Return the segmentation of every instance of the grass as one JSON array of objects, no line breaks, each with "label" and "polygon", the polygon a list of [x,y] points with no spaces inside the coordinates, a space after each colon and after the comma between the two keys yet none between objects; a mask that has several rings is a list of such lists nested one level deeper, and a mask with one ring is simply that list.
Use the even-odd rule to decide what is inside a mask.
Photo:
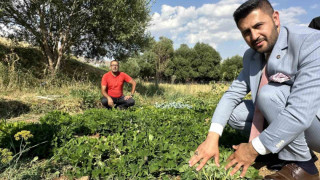
[{"label": "grass", "polygon": [[[221,83],[213,84],[175,84],[163,83],[159,84],[159,87],[157,88],[154,83],[139,81],[138,80],[136,91],[137,89],[137,95],[139,95],[135,97],[141,105],[148,104],[152,104],[165,102],[170,101],[174,101],[180,98],[186,97],[188,96],[197,97],[201,94],[205,94],[219,92],[223,92],[227,90],[228,86],[228,84]],[[129,93],[131,89],[131,87],[127,85],[125,87],[125,92]]]},{"label": "grass", "polygon": [[[160,84],[160,88],[164,88],[166,92],[176,93],[180,93],[182,94],[196,96],[200,93],[206,93],[213,92],[213,88],[217,86],[214,84]],[[223,84],[222,83],[220,89],[226,90],[227,86]]]},{"label": "grass", "polygon": [[0,37],[0,44],[3,44],[7,46],[15,46],[26,47],[30,47],[30,44],[29,44],[25,42],[15,42],[11,40],[6,38]]},{"label": "grass", "polygon": [[[60,110],[72,113],[80,113],[89,107],[102,107],[100,103],[100,87],[90,82],[80,82],[74,81],[66,84],[41,87],[26,87],[20,90],[21,89],[12,88],[0,89],[0,94],[2,98],[0,101],[0,108],[6,109],[7,112],[12,113],[17,109],[22,108],[21,112],[19,113],[19,117],[15,116],[3,116],[1,117],[13,118],[12,121],[21,120],[25,120],[21,117],[25,117],[28,120],[33,118],[32,113],[36,118],[40,114],[44,114],[53,110]],[[218,85],[191,84],[187,85],[177,84],[160,84],[159,88],[155,88],[154,84],[139,81],[137,91],[135,97],[134,97],[138,106],[173,101],[187,96],[191,96],[195,97],[199,95],[199,93],[212,93],[217,86]],[[225,91],[228,85],[220,84],[218,91]],[[131,87],[127,85],[125,88],[124,94],[129,94]],[[91,102],[83,102],[87,100]],[[4,108],[6,107],[13,107],[11,108]]]},{"label": "grass", "polygon": [[[10,89],[0,89],[0,96],[2,97],[0,100],[0,115],[2,110],[2,118],[14,118],[11,120],[15,121],[17,120],[24,121],[22,120],[30,121],[30,119],[36,120],[33,118],[38,116],[54,110],[58,110],[65,111],[71,113],[80,113],[86,109],[85,105],[90,105],[90,107],[99,107],[100,88],[95,86],[89,82],[87,83],[75,83],[67,85],[59,86],[49,86],[45,88],[41,87],[30,88],[26,88],[22,90]],[[88,97],[90,96],[92,104],[85,104],[84,99]],[[82,91],[88,93],[83,95],[71,94],[77,91]]]},{"label": "grass", "polygon": [[[55,84],[42,87],[28,87],[21,89],[23,90],[12,88],[0,89],[0,96],[3,97],[0,101],[2,103],[7,102],[1,107],[8,105],[13,106],[10,111],[14,112],[22,104],[29,108],[28,110],[20,111],[20,113],[10,117],[7,117],[7,122],[15,122],[19,121],[30,122],[36,122],[47,113],[54,110],[59,110],[74,114],[82,113],[84,111],[93,107],[102,108],[99,101],[100,97],[100,87],[88,81],[82,82],[77,82],[75,79],[74,81],[59,85]],[[157,102],[171,102],[185,100],[199,96],[199,98],[204,98],[203,94],[212,96],[217,91],[224,91],[228,85],[222,84],[190,84],[186,85],[178,84],[160,84],[159,88],[155,88],[154,84],[140,81],[138,81],[139,87],[135,96],[136,102],[136,106],[148,106],[153,105]],[[46,160],[33,161],[30,159],[23,159],[17,166],[8,168],[0,175],[0,179],[21,179],[25,178],[30,179],[53,179],[64,175],[65,171],[62,169],[54,169],[55,165],[49,164],[53,162]],[[129,94],[131,87],[127,86],[124,94]],[[52,100],[39,98],[39,96],[54,99]]]},{"label": "grass", "polygon": [[[54,110],[59,110],[74,114],[82,113],[84,111],[93,107],[98,108],[102,108],[100,101],[100,87],[99,87],[89,81],[79,82],[75,80],[71,82],[52,85],[48,85],[43,87],[25,87],[21,89],[11,88],[4,88],[0,89],[0,114],[2,119],[6,119],[7,122],[15,122],[19,121],[30,122],[36,122],[47,113]],[[154,105],[157,102],[171,102],[188,97],[195,97],[202,93],[211,93],[217,89],[224,90],[227,86],[223,84],[219,85],[215,85],[191,84],[187,85],[177,84],[160,84],[159,88],[155,88],[154,84],[140,81],[138,81],[139,87],[135,96],[136,106]],[[50,170],[51,165],[48,160],[35,161],[24,159],[15,167],[8,168],[0,175],[0,179],[21,179],[25,178],[30,179],[51,179],[63,175],[64,171],[55,169]],[[129,94],[131,86],[127,86],[124,93]]]},{"label": "grass", "polygon": [[[62,66],[61,73],[53,80],[49,80],[43,73],[43,57],[36,48],[30,47],[26,44],[18,45],[8,40],[0,38],[0,54],[5,55],[10,54],[15,56],[9,56],[7,63],[0,62],[0,118],[8,122],[13,123],[18,121],[29,122],[38,122],[40,118],[49,112],[56,110],[63,111],[71,114],[79,114],[90,108],[103,108],[100,102],[100,79],[106,71],[80,62],[73,57],[66,60]],[[157,88],[153,83],[137,80],[137,85],[135,97],[137,107],[155,105],[156,103],[181,102],[188,104],[199,99],[205,99],[211,103],[207,103],[209,110],[205,116],[208,123],[212,115],[210,108],[213,110],[217,102],[216,97],[220,97],[221,93],[227,90],[229,84],[161,84]],[[56,165],[49,163],[55,163],[45,159],[39,160],[23,158],[15,167],[11,166],[5,169],[1,167],[0,179],[51,179],[63,176],[66,171],[69,167],[64,167],[61,169],[55,169]],[[124,94],[129,94],[131,89],[130,85],[126,85],[124,89]],[[9,59],[12,57],[19,57],[18,63],[13,63],[15,59]]]}]

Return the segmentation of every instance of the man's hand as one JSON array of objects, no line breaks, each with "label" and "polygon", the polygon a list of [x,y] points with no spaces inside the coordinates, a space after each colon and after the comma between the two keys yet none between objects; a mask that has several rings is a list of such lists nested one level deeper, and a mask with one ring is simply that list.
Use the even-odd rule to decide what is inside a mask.
[{"label": "man's hand", "polygon": [[115,105],[111,97],[109,97],[107,98],[108,102],[108,106],[112,108],[115,106]]},{"label": "man's hand", "polygon": [[234,166],[235,166],[231,172],[230,175],[234,175],[243,165],[243,169],[241,174],[240,177],[244,177],[250,165],[254,162],[256,158],[259,154],[257,152],[253,147],[251,142],[249,143],[242,143],[238,145],[234,145],[233,147],[236,151],[231,155],[229,156],[228,160],[230,161],[225,168],[226,170],[231,167]]},{"label": "man's hand", "polygon": [[201,160],[200,165],[195,169],[198,171],[202,169],[202,168],[210,158],[214,157],[215,162],[218,167],[220,166],[219,161],[219,145],[218,147],[219,136],[218,134],[213,132],[209,132],[209,133],[206,140],[201,144],[199,146],[196,150],[195,153],[196,154],[192,156],[189,162],[189,166],[191,167]]},{"label": "man's hand", "polygon": [[125,95],[124,100],[127,100],[133,97],[131,96],[126,96]]}]

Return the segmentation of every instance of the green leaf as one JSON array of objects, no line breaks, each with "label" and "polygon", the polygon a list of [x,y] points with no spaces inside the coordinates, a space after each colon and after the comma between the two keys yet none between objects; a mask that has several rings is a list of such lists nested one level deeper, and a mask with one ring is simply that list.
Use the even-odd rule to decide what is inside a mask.
[{"label": "green leaf", "polygon": [[151,134],[149,134],[149,141],[152,141],[154,138],[155,137]]}]

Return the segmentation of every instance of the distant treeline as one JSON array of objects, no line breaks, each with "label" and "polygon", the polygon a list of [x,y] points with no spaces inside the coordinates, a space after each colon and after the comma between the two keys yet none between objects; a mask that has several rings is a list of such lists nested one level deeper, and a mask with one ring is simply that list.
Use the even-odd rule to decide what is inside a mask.
[{"label": "distant treeline", "polygon": [[197,43],[193,48],[189,48],[186,44],[182,44],[178,49],[174,50],[173,45],[173,41],[165,37],[161,37],[158,42],[152,41],[148,49],[147,49],[141,54],[131,57],[125,62],[121,62],[120,70],[125,72],[135,78],[141,78],[145,80],[150,80],[170,82],[179,82],[183,83],[188,82],[198,82],[221,81],[231,81],[237,77],[242,68],[242,57],[237,55],[222,61],[220,54],[212,47],[208,44],[202,43]]}]

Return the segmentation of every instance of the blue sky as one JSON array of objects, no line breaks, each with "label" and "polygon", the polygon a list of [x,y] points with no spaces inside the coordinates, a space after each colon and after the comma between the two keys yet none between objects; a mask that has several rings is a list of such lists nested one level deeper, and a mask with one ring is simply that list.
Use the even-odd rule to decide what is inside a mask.
[{"label": "blue sky", "polygon": [[[164,36],[170,38],[174,43],[174,49],[179,48],[180,44],[186,44],[190,47],[193,47],[197,42],[201,42],[209,44],[215,48],[220,54],[223,59],[237,55],[242,56],[244,52],[248,47],[244,41],[233,20],[232,15],[234,11],[244,0],[156,0],[152,5],[152,20],[148,29],[151,34],[157,41],[160,36]],[[315,17],[320,16],[320,0],[270,0],[275,10],[280,11],[280,19],[281,25],[285,25],[296,24],[302,26],[308,26],[311,20]]]}]

